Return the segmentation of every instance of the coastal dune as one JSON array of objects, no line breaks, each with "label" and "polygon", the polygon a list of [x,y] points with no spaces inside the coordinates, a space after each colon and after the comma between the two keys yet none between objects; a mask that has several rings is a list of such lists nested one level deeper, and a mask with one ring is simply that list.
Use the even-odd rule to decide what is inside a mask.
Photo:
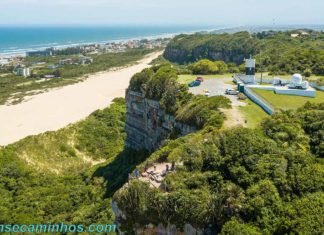
[{"label": "coastal dune", "polygon": [[150,66],[149,63],[163,53],[157,52],[148,55],[136,64],[125,68],[114,71],[101,72],[90,76],[83,82],[48,91],[48,92],[32,96],[29,100],[19,104],[8,106],[4,105],[0,106],[0,146],[8,145],[30,135],[34,135],[49,131],[54,131],[85,118],[95,110],[104,108],[108,106],[115,97],[124,97],[126,88],[128,87],[132,75]]}]

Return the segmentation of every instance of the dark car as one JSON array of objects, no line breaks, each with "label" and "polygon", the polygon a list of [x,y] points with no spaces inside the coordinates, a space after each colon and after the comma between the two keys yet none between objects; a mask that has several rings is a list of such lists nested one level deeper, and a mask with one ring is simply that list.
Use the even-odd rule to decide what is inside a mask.
[{"label": "dark car", "polygon": [[199,81],[193,81],[189,83],[188,86],[191,87],[195,87],[200,85],[202,83]]}]

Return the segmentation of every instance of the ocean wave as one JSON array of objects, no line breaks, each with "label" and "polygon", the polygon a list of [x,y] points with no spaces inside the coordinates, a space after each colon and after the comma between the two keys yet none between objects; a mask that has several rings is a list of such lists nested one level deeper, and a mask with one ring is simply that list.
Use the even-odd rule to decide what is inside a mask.
[{"label": "ocean wave", "polygon": [[[113,39],[105,40],[91,41],[81,40],[62,42],[53,42],[36,44],[25,47],[17,48],[19,47],[0,48],[0,55],[15,55],[20,54],[18,55],[24,54],[28,52],[35,51],[44,50],[50,47],[54,47],[57,49],[62,49],[70,47],[82,46],[86,45],[95,44],[117,43],[126,42],[130,40],[140,40],[145,39],[152,40],[160,38],[171,38],[181,33],[190,34],[202,31],[211,31],[216,29],[200,29],[202,30],[182,31],[170,33],[166,32],[167,33],[153,33],[149,35],[135,36],[125,36]],[[219,29],[221,28],[216,28]]]}]

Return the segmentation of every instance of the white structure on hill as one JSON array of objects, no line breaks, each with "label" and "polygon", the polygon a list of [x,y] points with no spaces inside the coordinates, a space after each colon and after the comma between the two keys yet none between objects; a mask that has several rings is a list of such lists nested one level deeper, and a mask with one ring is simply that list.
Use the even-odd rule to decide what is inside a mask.
[{"label": "white structure on hill", "polygon": [[299,96],[314,97],[316,96],[316,91],[314,88],[310,87],[308,81],[303,81],[302,76],[299,74],[294,74],[288,84],[286,86],[287,82],[277,78],[273,80],[273,85],[248,85],[248,87],[257,89],[268,90],[274,91],[276,94],[293,95]]},{"label": "white structure on hill", "polygon": [[252,58],[252,56],[251,55],[250,59],[245,59],[245,76],[243,76],[243,82],[247,84],[255,84],[255,72],[256,60]]},{"label": "white structure on hill", "polygon": [[294,74],[292,77],[290,84],[287,86],[291,89],[306,89],[310,86],[309,85],[308,81],[303,81],[302,76],[303,75],[298,74]]}]

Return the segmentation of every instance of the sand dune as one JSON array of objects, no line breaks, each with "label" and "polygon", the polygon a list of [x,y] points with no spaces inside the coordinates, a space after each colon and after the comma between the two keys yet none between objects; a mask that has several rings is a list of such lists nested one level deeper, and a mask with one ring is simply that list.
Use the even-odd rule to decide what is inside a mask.
[{"label": "sand dune", "polygon": [[33,96],[27,101],[16,105],[8,106],[4,105],[0,106],[0,145],[6,145],[17,141],[27,136],[60,129],[71,123],[81,120],[97,109],[101,109],[108,106],[115,97],[124,97],[125,90],[128,86],[131,76],[136,73],[149,66],[149,63],[155,58],[159,56],[162,52],[158,52],[149,55],[135,65],[115,71],[103,72],[94,75],[90,75],[86,81],[71,85]]}]

